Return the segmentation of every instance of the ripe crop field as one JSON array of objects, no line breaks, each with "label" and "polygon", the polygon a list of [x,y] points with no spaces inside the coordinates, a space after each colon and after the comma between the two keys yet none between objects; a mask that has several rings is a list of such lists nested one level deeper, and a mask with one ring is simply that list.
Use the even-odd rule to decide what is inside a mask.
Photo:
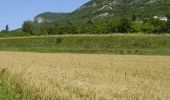
[{"label": "ripe crop field", "polygon": [[5,88],[8,93],[13,100],[80,100],[119,100],[170,100],[170,56],[151,56],[119,55],[95,54],[71,54],[63,53],[59,54],[49,53],[38,53],[6,52],[0,51],[0,85]]}]

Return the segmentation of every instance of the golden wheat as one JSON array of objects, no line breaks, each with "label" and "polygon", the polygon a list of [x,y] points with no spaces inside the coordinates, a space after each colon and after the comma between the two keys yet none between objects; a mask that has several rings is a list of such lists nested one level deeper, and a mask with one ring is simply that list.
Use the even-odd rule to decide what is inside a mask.
[{"label": "golden wheat", "polygon": [[[6,73],[8,72],[8,77],[12,77],[20,83],[20,89],[23,89],[27,96],[26,95],[25,99],[46,100],[77,100],[81,99],[90,100],[149,100],[170,100],[170,57],[166,56],[152,56],[118,55],[90,54],[54,54],[38,53],[34,53],[4,52],[0,52],[0,64],[1,74],[4,69],[7,70]],[[27,89],[30,89],[35,92],[28,92]],[[33,93],[37,95],[37,97],[33,97]],[[12,81],[9,79],[5,81]],[[13,87],[14,89],[19,87]]]}]

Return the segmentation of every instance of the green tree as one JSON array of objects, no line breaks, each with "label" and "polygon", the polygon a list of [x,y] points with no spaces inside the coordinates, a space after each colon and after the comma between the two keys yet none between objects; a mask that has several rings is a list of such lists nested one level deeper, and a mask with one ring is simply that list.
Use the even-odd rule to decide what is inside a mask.
[{"label": "green tree", "polygon": [[167,28],[167,31],[165,32],[170,33],[170,20],[168,20],[166,24]]},{"label": "green tree", "polygon": [[106,24],[105,28],[106,26],[105,30],[106,28],[106,33],[113,33],[118,32],[120,23],[118,22],[120,21],[115,20],[111,21],[107,23]]},{"label": "green tree", "polygon": [[130,32],[131,28],[131,22],[126,18],[124,18],[120,20],[119,28],[119,32],[124,33]]},{"label": "green tree", "polygon": [[85,23],[81,23],[77,24],[76,28],[77,26],[77,32],[78,34],[82,34],[87,33],[87,28]]},{"label": "green tree", "polygon": [[86,23],[84,29],[85,27],[85,32],[88,33],[94,33],[95,23],[93,20],[88,20]]},{"label": "green tree", "polygon": [[136,21],[137,19],[137,17],[134,13],[132,16],[132,21]]},{"label": "green tree", "polygon": [[78,32],[77,33],[77,29],[76,25],[73,24],[69,21],[68,20],[65,26],[65,33],[70,34],[77,34]]},{"label": "green tree", "polygon": [[131,32],[141,32],[142,30],[142,26],[143,26],[142,22],[138,21],[134,21],[132,24],[131,28],[132,28]]},{"label": "green tree", "polygon": [[25,21],[22,26],[22,31],[28,33],[32,34],[30,35],[35,35],[37,33],[37,29],[35,25],[32,21]]},{"label": "green tree", "polygon": [[151,33],[153,33],[155,29],[154,25],[150,24],[152,23],[145,22],[144,24],[143,22],[142,31],[142,32]]},{"label": "green tree", "polygon": [[47,29],[46,25],[41,25],[39,28],[39,35],[48,35]]},{"label": "green tree", "polygon": [[9,26],[7,24],[6,27],[5,31],[8,32],[9,32]]},{"label": "green tree", "polygon": [[94,27],[94,28],[93,32],[97,34],[110,33],[105,31],[107,31],[106,24],[105,23],[103,24],[96,24]]},{"label": "green tree", "polygon": [[156,26],[155,24],[155,29],[154,32],[156,33],[160,33],[158,34],[162,33],[166,33],[168,29],[168,26],[167,26],[165,21],[161,21],[159,24],[158,22]]}]

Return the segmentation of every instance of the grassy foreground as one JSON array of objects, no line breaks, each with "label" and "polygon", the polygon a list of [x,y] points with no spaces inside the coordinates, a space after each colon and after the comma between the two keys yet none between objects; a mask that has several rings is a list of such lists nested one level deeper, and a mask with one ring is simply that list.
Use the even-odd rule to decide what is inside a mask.
[{"label": "grassy foreground", "polygon": [[5,88],[4,90],[1,86],[0,89],[0,100],[11,100],[11,99],[7,94],[5,91]]},{"label": "grassy foreground", "polygon": [[0,41],[0,50],[3,51],[23,51],[44,52],[60,52],[89,53],[102,53],[123,54],[139,54],[144,55],[142,54],[149,55],[170,55],[170,36],[166,36],[146,35],[69,35],[65,36],[47,36],[41,37],[43,36],[31,37],[10,38],[1,38]]},{"label": "grassy foreground", "polygon": [[115,100],[170,100],[170,94],[170,56],[153,56],[115,55],[93,54],[68,54],[38,53],[30,53],[8,52],[0,52],[0,65],[1,85],[6,89],[7,93],[11,96],[12,100]]}]

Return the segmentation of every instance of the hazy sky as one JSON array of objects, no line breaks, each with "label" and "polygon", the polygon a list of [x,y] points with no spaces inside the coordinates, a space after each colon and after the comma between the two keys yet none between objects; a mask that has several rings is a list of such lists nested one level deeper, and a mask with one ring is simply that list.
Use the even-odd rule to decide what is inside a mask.
[{"label": "hazy sky", "polygon": [[75,10],[77,8],[89,0],[0,0],[0,30],[4,29],[5,25],[7,25],[8,24],[10,29],[20,28],[23,22],[23,21],[27,20],[31,20],[38,14],[44,12],[71,12]]}]

